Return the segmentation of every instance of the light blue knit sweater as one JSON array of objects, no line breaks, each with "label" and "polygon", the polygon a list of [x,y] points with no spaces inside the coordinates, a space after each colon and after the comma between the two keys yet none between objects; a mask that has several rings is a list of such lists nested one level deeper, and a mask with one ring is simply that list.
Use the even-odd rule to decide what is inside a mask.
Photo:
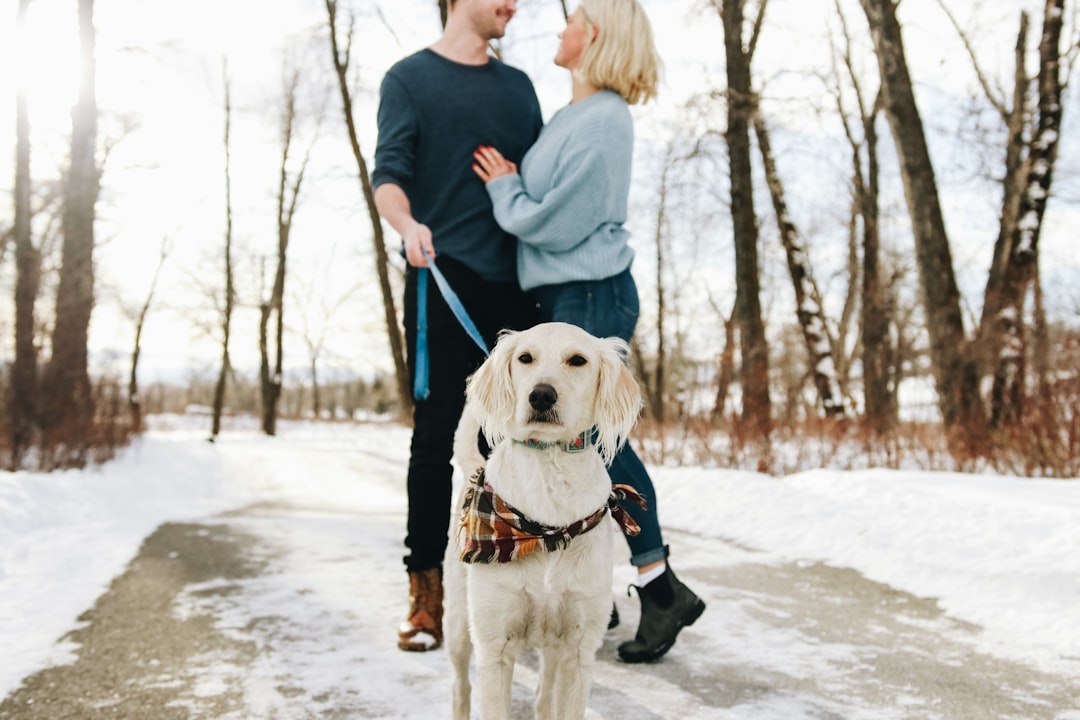
[{"label": "light blue knit sweater", "polygon": [[628,244],[630,234],[623,226],[627,216],[633,145],[633,122],[627,103],[615,91],[603,90],[557,111],[521,162],[519,175],[500,176],[486,185],[499,226],[520,240],[517,255],[518,278],[523,290],[573,281],[607,279],[629,268],[635,254]]}]

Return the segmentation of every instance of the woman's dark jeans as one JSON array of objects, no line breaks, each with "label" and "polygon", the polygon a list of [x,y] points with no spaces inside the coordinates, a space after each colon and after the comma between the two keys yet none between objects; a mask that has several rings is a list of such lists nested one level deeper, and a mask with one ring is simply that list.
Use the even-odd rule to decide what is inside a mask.
[{"label": "woman's dark jeans", "polygon": [[[628,269],[619,274],[600,281],[580,281],[540,287],[529,292],[538,302],[542,322],[564,322],[576,325],[598,337],[617,337],[630,342],[639,314],[639,296],[631,273]],[[624,502],[624,507],[642,528],[637,536],[626,536],[631,553],[631,564],[639,567],[665,559],[667,554],[659,525],[656,493],[646,468],[627,441],[616,455],[608,471],[613,483],[630,485],[646,499],[648,507],[644,511],[634,502]]]}]

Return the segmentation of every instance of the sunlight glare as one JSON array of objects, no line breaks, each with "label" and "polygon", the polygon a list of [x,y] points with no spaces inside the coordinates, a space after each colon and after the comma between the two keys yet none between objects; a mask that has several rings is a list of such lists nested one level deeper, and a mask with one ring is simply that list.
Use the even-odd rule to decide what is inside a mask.
[{"label": "sunlight glare", "polygon": [[14,57],[7,66],[15,69],[15,83],[25,89],[33,132],[58,130],[66,134],[70,127],[70,111],[77,98],[80,66],[77,3],[72,0],[36,0],[29,5],[24,28],[9,46]]}]

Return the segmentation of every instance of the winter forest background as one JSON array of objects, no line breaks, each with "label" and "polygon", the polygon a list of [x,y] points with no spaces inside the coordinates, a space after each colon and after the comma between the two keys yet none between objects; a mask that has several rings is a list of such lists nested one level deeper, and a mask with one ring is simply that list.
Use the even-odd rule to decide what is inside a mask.
[{"label": "winter forest background", "polygon": [[[648,398],[640,431],[653,462],[712,462],[774,472],[824,464],[976,469],[1065,477],[1080,475],[1080,257],[1074,242],[1080,219],[1080,104],[1070,86],[1080,48],[1079,6],[1064,0],[642,0],[653,21],[665,71],[660,101],[634,110],[638,136],[630,223],[643,306],[632,358]],[[0,176],[0,357],[3,361],[0,448],[6,468],[76,466],[104,457],[140,430],[144,414],[206,408],[208,433],[217,434],[223,413],[254,413],[271,435],[279,417],[409,417],[400,322],[401,261],[397,238],[377,221],[369,188],[378,84],[389,64],[436,39],[444,6],[435,0],[303,0],[271,8],[254,0],[149,7],[133,0],[15,0],[0,21],[0,137],[9,139],[11,171]],[[546,118],[567,102],[570,85],[551,61],[572,0],[523,0],[505,38],[492,50],[533,77]]]}]

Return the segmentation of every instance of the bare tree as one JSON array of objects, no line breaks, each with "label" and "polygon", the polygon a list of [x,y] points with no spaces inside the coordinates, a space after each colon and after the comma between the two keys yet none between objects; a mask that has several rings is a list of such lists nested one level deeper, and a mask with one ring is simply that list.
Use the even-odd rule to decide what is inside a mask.
[{"label": "bare tree", "polygon": [[224,99],[225,125],[224,129],[225,173],[225,197],[226,223],[224,239],[224,265],[225,285],[221,325],[221,363],[213,395],[211,441],[220,433],[227,378],[231,371],[231,364],[229,350],[232,317],[235,299],[234,275],[232,261],[231,145],[231,112],[230,81],[228,72],[227,61],[223,61]]},{"label": "bare tree", "polygon": [[[966,36],[947,7],[942,6],[966,45],[985,95],[1001,117],[1007,133],[1001,219],[984,298],[983,312],[977,337],[978,361],[987,364],[993,377],[990,412],[992,425],[1016,424],[1023,413],[1026,356],[1032,353],[1026,338],[1025,308],[1031,298],[1037,313],[1041,312],[1038,283],[1038,243],[1055,164],[1062,118],[1060,64],[1060,42],[1065,0],[1047,0],[1044,7],[1043,27],[1039,47],[1039,66],[1035,114],[1029,113],[1026,100],[1031,82],[1025,67],[1029,18],[1022,12],[1015,50],[1015,65],[1011,106],[993,93]],[[1036,317],[1036,327],[1045,327],[1044,319]]]},{"label": "bare tree", "polygon": [[[300,78],[300,69],[294,69],[286,78],[284,111],[282,118],[282,148],[277,195],[277,241],[276,268],[270,296],[260,303],[259,345],[260,349],[260,386],[262,406],[262,431],[268,435],[275,435],[278,404],[282,388],[284,351],[284,306],[287,254],[291,231],[305,174],[317,134],[313,136],[297,169],[290,172],[289,158],[297,123],[297,95]],[[270,369],[268,326],[272,315],[276,316],[274,368]]]},{"label": "bare tree", "polygon": [[72,124],[70,164],[64,184],[63,237],[62,262],[56,302],[56,317],[52,339],[52,356],[46,369],[41,387],[44,398],[42,421],[46,445],[56,448],[58,464],[81,466],[88,460],[86,452],[94,412],[93,395],[87,364],[89,323],[94,300],[94,273],[93,264],[95,207],[99,192],[100,176],[96,158],[97,120],[94,9],[93,0],[78,0],[81,71],[78,99],[72,113]]},{"label": "bare tree", "polygon": [[373,190],[366,162],[362,154],[352,111],[353,102],[347,79],[353,36],[351,23],[345,35],[345,48],[339,48],[336,0],[326,0],[332,58],[338,81],[345,121],[353,154],[358,167],[358,173],[372,228],[376,270],[383,299],[384,317],[394,363],[397,388],[403,414],[408,418],[412,407],[412,399],[404,348],[405,344],[400,326],[389,275],[389,262],[381,220],[376,209]]},{"label": "bare tree", "polygon": [[[973,62],[977,79],[991,105],[1001,116],[1006,132],[1001,219],[984,297],[982,317],[973,341],[966,340],[944,225],[923,132],[911,90],[894,4],[880,0],[861,0],[874,36],[882,79],[884,106],[896,141],[914,233],[942,413],[948,426],[974,437],[988,422],[979,394],[980,379],[988,375],[994,377],[989,420],[995,425],[1015,423],[1021,418],[1026,356],[1031,352],[1025,334],[1025,310],[1031,297],[1037,314],[1042,306],[1038,299],[1038,242],[1054,167],[1062,117],[1059,43],[1065,0],[1046,0],[1039,52],[1038,105],[1031,122],[1026,100],[1031,82],[1024,65],[1029,19],[1022,12],[1017,40],[1011,102],[995,94],[967,38],[945,3],[938,2],[958,31]],[[1036,317],[1036,328],[1045,325]]]},{"label": "bare tree", "polygon": [[[868,102],[853,62],[851,52],[852,43],[846,17],[839,2],[835,3],[843,37],[843,47],[834,52],[834,74],[839,85],[841,74],[847,76],[856,101],[856,118],[851,120],[838,84],[834,93],[845,136],[851,149],[853,189],[851,245],[856,246],[857,218],[861,218],[862,263],[859,269],[854,249],[849,253],[852,259],[852,279],[861,277],[859,346],[861,350],[863,383],[864,412],[867,425],[877,436],[886,433],[896,422],[898,408],[894,400],[897,380],[891,371],[893,351],[888,330],[892,321],[892,309],[881,263],[881,247],[879,227],[879,181],[878,138],[876,124],[881,102],[880,93],[874,93],[874,101]],[[857,136],[853,123],[862,131]],[[849,311],[845,306],[845,319]]]},{"label": "bare tree", "polygon": [[980,439],[984,425],[980,404],[977,369],[972,361],[964,328],[959,294],[935,176],[907,65],[901,31],[893,0],[860,0],[872,34],[881,78],[882,106],[894,139],[914,237],[917,261],[940,409],[946,426],[956,439],[968,445]]},{"label": "bare tree", "polygon": [[737,343],[736,336],[738,323],[737,319],[739,311],[737,295],[730,316],[725,317],[714,299],[710,298],[710,302],[718,318],[722,320],[724,328],[724,345],[720,354],[716,379],[717,388],[710,419],[713,424],[717,424],[722,420],[725,410],[727,397],[735,374],[734,352]]},{"label": "bare tree", "polygon": [[[339,332],[340,327],[334,320],[353,298],[359,289],[359,285],[353,285],[333,296],[327,296],[328,284],[318,281],[306,282],[301,278],[292,286],[291,305],[296,306],[296,314],[299,320],[292,325],[292,331],[300,335],[308,354],[308,371],[312,389],[312,412],[315,417],[320,416],[322,409],[319,369],[325,347],[325,340],[329,334]],[[336,253],[332,250],[327,257],[332,263]]]},{"label": "bare tree", "polygon": [[674,170],[674,146],[669,144],[661,174],[656,221],[654,231],[654,239],[656,258],[656,324],[657,346],[654,371],[650,380],[647,374],[641,372],[641,377],[645,380],[647,404],[650,413],[662,434],[664,425],[665,377],[667,348],[666,344],[665,321],[667,313],[666,300],[665,272],[666,260],[665,246],[668,207],[671,175]]},{"label": "bare tree", "polygon": [[729,152],[731,207],[734,233],[738,315],[742,372],[743,419],[751,436],[759,440],[767,439],[771,431],[771,405],[769,395],[768,347],[761,313],[758,253],[758,231],[753,199],[752,174],[749,123],[757,102],[751,87],[750,65],[767,2],[762,0],[749,42],[744,46],[743,32],[745,0],[720,0],[719,10],[723,24],[728,86],[726,140]]},{"label": "bare tree", "polygon": [[167,238],[162,241],[158,259],[145,300],[134,315],[135,325],[135,331],[128,385],[128,403],[133,433],[139,433],[142,429],[143,408],[138,383],[138,366],[141,354],[141,341],[143,332],[153,301],[160,273],[168,257],[170,246]]},{"label": "bare tree", "polygon": [[809,368],[821,408],[827,417],[843,416],[845,412],[842,392],[835,362],[834,341],[825,314],[820,292],[814,277],[808,252],[788,208],[784,187],[777,169],[767,125],[760,109],[754,115],[753,124],[764,166],[766,182],[771,196],[780,236],[795,294],[797,317],[809,359]]},{"label": "bare tree", "polygon": [[[38,423],[36,407],[37,385],[37,349],[34,341],[35,331],[35,309],[40,283],[40,253],[33,243],[31,224],[32,215],[30,162],[31,150],[29,117],[25,87],[21,83],[16,92],[16,160],[14,206],[14,236],[16,271],[15,304],[15,356],[11,376],[9,411],[11,419],[11,469],[20,467],[23,454],[36,440]],[[30,0],[19,0],[16,32],[22,32]]]}]

